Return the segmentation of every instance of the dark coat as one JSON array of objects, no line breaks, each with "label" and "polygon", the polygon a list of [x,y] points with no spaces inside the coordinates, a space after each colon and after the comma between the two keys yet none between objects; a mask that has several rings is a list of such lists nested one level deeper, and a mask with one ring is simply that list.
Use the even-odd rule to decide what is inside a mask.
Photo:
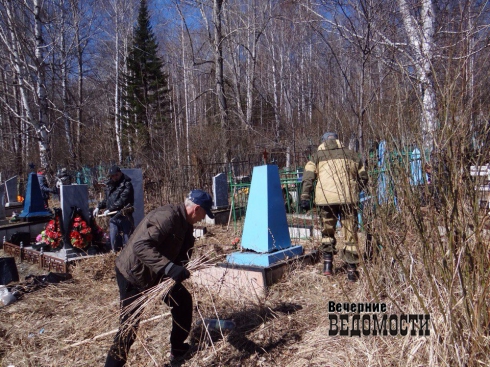
[{"label": "dark coat", "polygon": [[164,276],[164,269],[170,261],[178,265],[183,265],[191,256],[194,244],[193,227],[186,219],[186,212],[184,204],[176,205],[169,204],[158,208],[150,212],[140,223],[119,255],[116,260],[116,266],[120,272],[127,280],[141,289],[147,289],[157,284]]},{"label": "dark coat", "polygon": [[53,190],[48,187],[47,182],[47,181],[44,174],[40,173],[37,173],[37,176],[38,180],[42,195],[43,200],[48,200],[50,196],[49,194],[53,192]]},{"label": "dark coat", "polygon": [[105,200],[101,201],[98,206],[99,209],[107,209],[110,211],[116,211],[120,210],[129,204],[134,206],[134,189],[129,176],[122,174],[121,178],[118,182],[108,181],[105,194],[106,196]]}]

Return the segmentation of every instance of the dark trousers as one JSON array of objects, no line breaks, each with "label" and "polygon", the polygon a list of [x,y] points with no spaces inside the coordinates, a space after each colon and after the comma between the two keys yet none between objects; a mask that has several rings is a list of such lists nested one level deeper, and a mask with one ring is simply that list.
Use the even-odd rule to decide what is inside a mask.
[{"label": "dark trousers", "polygon": [[[180,349],[184,343],[189,334],[192,321],[192,296],[182,284],[177,283],[170,291],[164,300],[172,309],[171,311],[172,317],[172,328],[170,338],[171,348]],[[114,339],[106,360],[105,367],[121,367],[125,365],[129,351],[136,338],[136,333],[140,320],[138,316],[133,323],[122,328],[122,326],[132,314],[120,315],[120,327]],[[120,293],[121,309],[127,306],[140,297],[139,293],[143,291],[126,280],[116,267],[116,277]]]},{"label": "dark trousers", "polygon": [[134,221],[132,216],[116,216],[110,219],[110,235],[111,249],[116,252],[122,249],[122,248],[127,242],[134,229]]}]

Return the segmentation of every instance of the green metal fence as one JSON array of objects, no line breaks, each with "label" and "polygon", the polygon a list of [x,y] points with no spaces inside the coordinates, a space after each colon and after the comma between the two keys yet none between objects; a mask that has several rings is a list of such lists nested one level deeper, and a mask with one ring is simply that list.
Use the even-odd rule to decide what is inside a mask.
[{"label": "green metal fence", "polygon": [[[315,209],[306,212],[300,208],[300,199],[302,184],[303,167],[284,169],[280,170],[280,180],[288,224],[292,227],[302,228],[306,230],[299,230],[298,233],[302,233],[309,230],[313,231],[313,227],[317,227],[317,218],[315,214]],[[233,222],[233,227],[236,233],[241,233],[244,222],[244,215],[246,210],[251,182],[251,176],[248,176],[236,178],[229,175],[228,178],[230,194],[230,218]],[[304,237],[310,237],[309,235]]]}]

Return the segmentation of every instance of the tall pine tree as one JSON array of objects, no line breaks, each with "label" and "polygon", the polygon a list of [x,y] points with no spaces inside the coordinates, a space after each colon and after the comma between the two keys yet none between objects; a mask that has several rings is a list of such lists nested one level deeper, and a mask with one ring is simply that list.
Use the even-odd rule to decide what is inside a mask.
[{"label": "tall pine tree", "polygon": [[169,91],[167,81],[168,75],[163,72],[163,62],[158,55],[158,44],[152,29],[146,0],[141,0],[138,17],[137,24],[134,30],[134,37],[132,45],[127,61],[128,72],[125,76],[125,113],[130,129],[134,132],[133,139],[138,151],[148,158],[149,149],[153,146],[154,137],[162,137],[165,123],[169,118]]}]

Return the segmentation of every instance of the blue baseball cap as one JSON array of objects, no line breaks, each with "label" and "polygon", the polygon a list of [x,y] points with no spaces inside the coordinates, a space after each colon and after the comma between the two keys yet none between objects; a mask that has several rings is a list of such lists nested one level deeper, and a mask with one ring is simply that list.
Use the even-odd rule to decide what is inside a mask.
[{"label": "blue baseball cap", "polygon": [[198,189],[194,190],[191,190],[189,193],[187,198],[194,203],[200,206],[204,209],[206,213],[209,218],[214,219],[214,215],[211,211],[212,205],[213,205],[213,201],[210,195],[206,192],[202,190]]}]

